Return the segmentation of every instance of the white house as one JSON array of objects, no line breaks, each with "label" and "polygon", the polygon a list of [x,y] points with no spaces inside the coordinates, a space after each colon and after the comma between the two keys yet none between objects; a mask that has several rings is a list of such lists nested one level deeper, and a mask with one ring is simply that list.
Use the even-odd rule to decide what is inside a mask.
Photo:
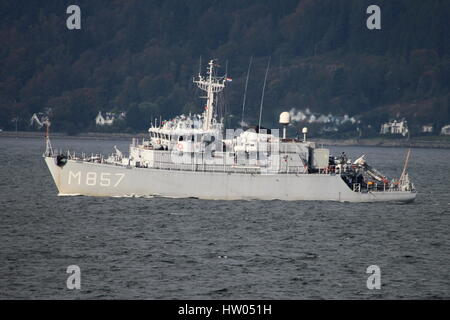
[{"label": "white house", "polygon": [[403,119],[400,121],[395,120],[382,124],[380,132],[380,134],[400,134],[404,136],[406,136],[409,132],[406,120]]},{"label": "white house", "polygon": [[423,125],[421,129],[421,132],[424,133],[432,133],[434,129],[433,125]]},{"label": "white house", "polygon": [[450,125],[447,125],[443,127],[441,129],[441,135],[450,135]]},{"label": "white house", "polygon": [[100,110],[99,112],[95,119],[96,125],[102,126],[107,125],[112,125],[114,122],[114,116],[110,116],[110,113],[106,113],[104,118]]},{"label": "white house", "polygon": [[95,121],[96,125],[102,126],[107,125],[112,125],[116,119],[124,119],[126,115],[126,113],[124,112],[120,112],[117,116],[116,113],[110,112],[106,112],[104,117],[101,112],[100,110],[97,116],[96,115]]}]

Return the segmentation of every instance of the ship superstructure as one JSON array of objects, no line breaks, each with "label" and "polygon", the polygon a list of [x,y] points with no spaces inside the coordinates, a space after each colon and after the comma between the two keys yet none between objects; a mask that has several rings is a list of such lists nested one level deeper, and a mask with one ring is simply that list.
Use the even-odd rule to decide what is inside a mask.
[{"label": "ship superstructure", "polygon": [[206,76],[199,75],[193,81],[205,94],[206,103],[202,114],[181,115],[169,120],[150,125],[148,138],[141,140],[133,139],[127,156],[117,149],[109,156],[77,156],[73,153],[62,154],[54,153],[48,141],[45,160],[61,195],[194,197],[203,199],[316,200],[324,200],[358,202],[395,201],[406,202],[415,200],[416,192],[406,172],[406,166],[399,180],[390,180],[368,164],[363,156],[352,162],[344,153],[334,158],[326,148],[317,148],[314,142],[307,140],[307,128],[303,129],[303,139],[287,138],[285,129],[289,122],[289,113],[285,112],[280,115],[280,123],[284,128],[280,136],[278,129],[269,130],[258,127],[246,130],[224,130],[222,122],[217,120],[215,113],[219,93],[225,88],[228,80],[226,75],[219,77],[215,75],[215,60],[210,60]]}]

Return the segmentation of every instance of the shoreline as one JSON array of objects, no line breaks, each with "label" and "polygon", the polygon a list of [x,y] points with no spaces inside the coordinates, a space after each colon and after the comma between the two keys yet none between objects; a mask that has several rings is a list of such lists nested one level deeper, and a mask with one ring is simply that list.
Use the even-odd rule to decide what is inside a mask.
[{"label": "shoreline", "polygon": [[[53,140],[60,139],[91,140],[112,140],[110,139],[119,140],[130,140],[133,138],[143,138],[148,136],[148,134],[140,133],[136,134],[122,133],[99,133],[95,132],[83,133],[76,135],[68,135],[65,133],[51,132],[49,137]],[[4,137],[11,138],[38,138],[44,139],[44,132],[32,131],[20,131],[16,132],[12,131],[2,131],[0,134],[0,138]]]},{"label": "shoreline", "polygon": [[[448,139],[424,138],[414,138],[410,140],[400,139],[385,139],[381,138],[361,139],[335,139],[313,138],[312,139],[316,144],[318,146],[360,146],[383,147],[391,147],[406,148],[410,147],[415,148],[427,148],[450,149],[450,136]],[[96,132],[84,133],[77,135],[68,135],[64,133],[53,132],[50,136],[53,139],[65,139],[88,140],[130,140],[133,138],[137,138],[141,139],[149,136],[145,133],[132,134],[128,133],[98,133]],[[0,134],[0,138],[29,138],[44,139],[44,133],[35,131],[2,131]]]},{"label": "shoreline", "polygon": [[423,148],[446,149],[450,149],[450,139],[446,140],[422,139],[414,139],[410,140],[396,139],[384,139],[380,138],[366,139],[323,139],[320,138],[312,140],[316,142],[316,145],[335,146],[351,146],[380,147],[403,148]]}]

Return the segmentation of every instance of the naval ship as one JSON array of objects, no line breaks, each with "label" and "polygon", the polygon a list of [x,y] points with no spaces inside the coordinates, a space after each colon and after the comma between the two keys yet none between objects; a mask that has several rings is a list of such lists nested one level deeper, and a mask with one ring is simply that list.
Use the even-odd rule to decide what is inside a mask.
[{"label": "naval ship", "polygon": [[264,129],[260,126],[244,129],[224,130],[223,121],[218,121],[215,113],[220,93],[231,79],[217,75],[215,60],[210,60],[205,75],[200,72],[193,80],[200,90],[206,91],[204,111],[200,114],[181,115],[166,121],[156,121],[150,125],[147,138],[141,140],[133,139],[127,156],[115,147],[110,155],[87,155],[68,151],[64,153],[53,150],[48,133],[48,124],[45,137],[46,149],[43,155],[60,195],[108,196],[117,197],[155,197],[192,198],[222,200],[314,200],[349,202],[412,202],[416,197],[416,191],[406,171],[406,164],[399,179],[389,179],[367,163],[364,155],[352,162],[345,154],[331,156],[329,149],[317,147],[313,141],[307,140],[307,127],[294,138],[287,138],[286,129],[290,122],[290,113],[282,112],[279,120],[282,130],[274,129]]}]

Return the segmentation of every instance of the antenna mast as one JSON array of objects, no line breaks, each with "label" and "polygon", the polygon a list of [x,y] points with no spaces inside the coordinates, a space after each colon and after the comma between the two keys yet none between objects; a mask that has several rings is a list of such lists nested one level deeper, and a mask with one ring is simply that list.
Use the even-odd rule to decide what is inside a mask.
[{"label": "antenna mast", "polygon": [[244,95],[243,99],[242,114],[241,126],[243,126],[244,122],[244,116],[246,100],[247,91],[249,78],[250,71],[253,59],[253,54],[250,58],[250,60],[248,68],[246,80],[245,85]]},{"label": "antenna mast", "polygon": [[226,80],[227,81],[226,77],[215,77],[213,71],[214,73],[214,60],[210,60],[206,78],[199,74],[198,79],[193,81],[202,90],[207,92],[207,103],[205,107],[203,122],[203,130],[208,130],[212,128],[212,121],[214,114],[215,95],[224,89]]},{"label": "antenna mast", "polygon": [[406,158],[404,163],[404,167],[402,173],[400,177],[400,179],[401,181],[404,177],[407,171],[408,164],[411,152],[411,148],[409,148],[407,153]]},{"label": "antenna mast", "polygon": [[261,100],[260,109],[259,119],[258,126],[258,132],[260,132],[261,122],[263,106],[264,97],[266,84],[268,73],[270,65],[271,57],[269,57],[269,58],[265,74],[264,84],[263,87]]},{"label": "antenna mast", "polygon": [[45,132],[45,141],[46,145],[45,156],[51,156],[53,153],[53,151],[49,137],[49,130],[50,122],[51,121],[47,120],[43,122],[43,125],[46,127]]}]

